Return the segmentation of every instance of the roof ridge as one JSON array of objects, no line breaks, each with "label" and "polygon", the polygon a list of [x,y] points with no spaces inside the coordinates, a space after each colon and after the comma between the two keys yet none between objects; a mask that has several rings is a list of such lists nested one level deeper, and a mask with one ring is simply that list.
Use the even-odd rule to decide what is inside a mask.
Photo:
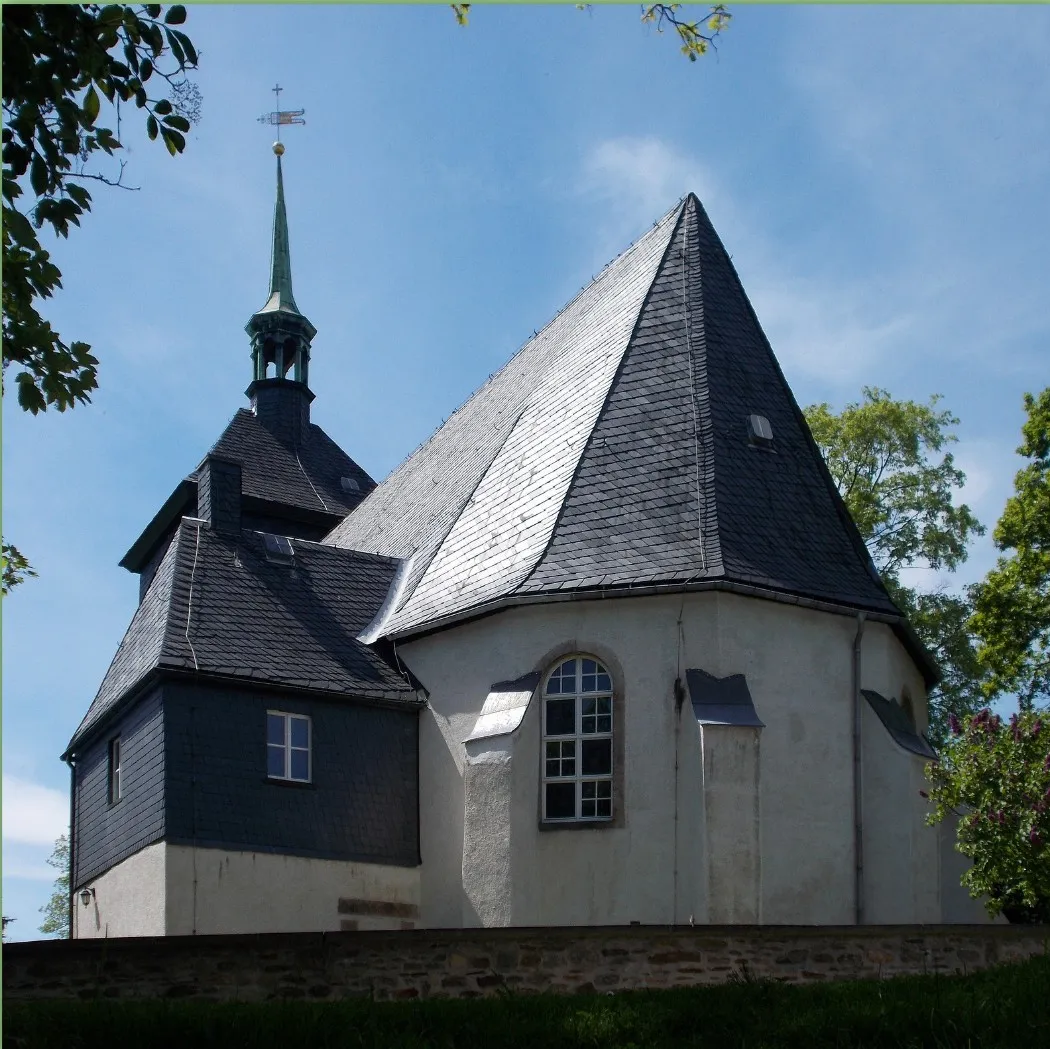
[{"label": "roof ridge", "polygon": [[777,377],[800,425],[802,433],[831,497],[837,515],[862,563],[878,587],[886,596],[892,606],[897,608],[875,566],[870,553],[831,475],[824,457],[814,439],[804,415],[767,337],[731,257],[725,248],[701,202],[696,199],[698,224],[702,217],[710,228],[722,250],[731,274],[752,321],[772,362]]}]

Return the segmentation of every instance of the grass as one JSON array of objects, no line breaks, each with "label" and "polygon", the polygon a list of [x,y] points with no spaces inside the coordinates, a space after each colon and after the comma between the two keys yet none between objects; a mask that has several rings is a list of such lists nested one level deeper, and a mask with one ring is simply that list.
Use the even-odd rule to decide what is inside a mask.
[{"label": "grass", "polygon": [[392,1049],[447,1049],[461,1046],[482,1049],[648,1049],[691,1047],[707,1049],[911,1049],[1035,1049],[1050,1046],[1050,956],[969,975],[905,977],[890,980],[795,986],[766,982],[740,982],[714,987],[573,997],[507,995],[488,1000],[435,1000],[388,1004],[357,1000],[325,1003],[289,1002],[253,1003],[61,1001],[4,1004],[4,1049],[85,1049],[96,1046],[141,1045],[156,1049],[200,1047],[279,1049]]}]

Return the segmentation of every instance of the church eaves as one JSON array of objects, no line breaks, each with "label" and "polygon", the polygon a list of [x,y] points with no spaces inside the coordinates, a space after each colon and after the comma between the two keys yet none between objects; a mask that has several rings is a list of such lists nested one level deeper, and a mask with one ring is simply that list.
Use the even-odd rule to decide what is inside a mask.
[{"label": "church eaves", "polygon": [[398,605],[382,627],[386,636],[407,637],[492,608],[567,594],[632,592],[647,588],[724,587],[894,617],[898,615],[836,490],[725,250],[697,198],[691,194],[610,265],[331,533],[327,542],[413,560]]}]

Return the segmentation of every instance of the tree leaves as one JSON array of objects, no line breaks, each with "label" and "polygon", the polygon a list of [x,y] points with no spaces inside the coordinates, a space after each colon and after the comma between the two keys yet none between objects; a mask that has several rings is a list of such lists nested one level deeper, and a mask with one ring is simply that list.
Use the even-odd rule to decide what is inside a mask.
[{"label": "tree leaves", "polygon": [[23,582],[25,578],[38,575],[26,558],[15,546],[4,542],[2,546],[2,582],[0,582],[0,594],[6,598],[11,589]]},{"label": "tree leaves", "polygon": [[[60,411],[88,401],[97,381],[97,361],[85,342],[65,343],[38,312],[39,300],[51,297],[61,285],[61,274],[38,239],[37,230],[47,227],[62,237],[90,210],[92,197],[76,178],[89,177],[120,186],[123,162],[116,177],[86,169],[93,154],[112,155],[122,147],[110,128],[97,126],[103,102],[134,101],[144,112],[148,139],[162,138],[170,154],[182,152],[192,119],[199,119],[200,93],[182,75],[196,65],[196,52],[186,35],[168,27],[186,21],[186,8],[174,5],[161,24],[162,6],[110,4],[100,8],[94,5],[13,5],[4,9],[2,51],[3,116],[3,371],[19,365],[15,380],[20,407],[35,414],[51,407]],[[153,85],[162,80],[171,97],[151,100],[144,85],[147,80]],[[35,200],[23,207],[21,178],[26,174]]]},{"label": "tree leaves", "polygon": [[952,571],[966,559],[969,539],[985,532],[966,504],[955,505],[954,494],[966,480],[947,452],[938,462],[932,456],[957,439],[949,429],[959,421],[947,411],[936,411],[937,395],[925,406],[912,401],[894,401],[886,391],[865,386],[861,403],[848,405],[838,417],[824,403],[806,408],[807,422],[880,573],[894,579],[901,568],[918,563]]},{"label": "tree leaves", "polygon": [[953,721],[952,740],[939,763],[926,766],[925,775],[932,785],[928,796],[935,807],[926,822],[936,824],[951,814],[960,817],[957,850],[974,861],[962,879],[975,898],[987,894],[987,908],[991,916],[1004,911],[1013,920],[1050,921],[1050,709],[1015,715],[1008,724],[986,708],[970,718]]},{"label": "tree leaves", "polygon": [[97,91],[93,85],[88,88],[83,105],[83,111],[86,118],[86,126],[91,127],[94,123],[98,116],[100,108],[100,100]]},{"label": "tree leaves", "polygon": [[69,935],[69,904],[70,900],[69,839],[67,835],[61,835],[56,841],[51,855],[46,862],[59,872],[54,882],[52,894],[47,904],[39,909],[44,916],[44,920],[39,927],[39,931],[47,935],[65,937]]},{"label": "tree leaves", "polygon": [[999,690],[1017,693],[1022,709],[1030,709],[1037,697],[1050,695],[1050,386],[1036,396],[1025,394],[1024,402],[1027,416],[1018,453],[1031,461],[1015,475],[1015,491],[1008,501],[993,534],[997,548],[1004,553],[975,590],[974,626],[981,641],[979,656],[990,672],[989,691]]},{"label": "tree leaves", "polygon": [[731,15],[722,4],[713,5],[705,21],[706,33],[702,32],[697,21],[683,21],[677,13],[681,8],[681,3],[643,5],[641,19],[645,23],[654,23],[658,32],[662,33],[665,24],[673,26],[682,44],[680,51],[693,63],[711,48],[716,47],[716,39],[729,25]]},{"label": "tree leaves", "polygon": [[970,541],[985,531],[965,504],[956,504],[955,497],[966,479],[951,457],[943,450],[957,439],[950,429],[959,421],[947,411],[937,410],[937,395],[926,404],[895,400],[884,390],[866,386],[861,402],[847,405],[838,415],[825,403],[805,408],[806,419],[837,487],[893,599],[941,666],[943,680],[929,695],[931,742],[942,741],[950,713],[965,717],[985,701],[984,674],[977,660],[976,643],[968,623],[971,609],[968,597],[919,593],[900,584],[900,571],[919,564],[953,571],[966,559]]}]

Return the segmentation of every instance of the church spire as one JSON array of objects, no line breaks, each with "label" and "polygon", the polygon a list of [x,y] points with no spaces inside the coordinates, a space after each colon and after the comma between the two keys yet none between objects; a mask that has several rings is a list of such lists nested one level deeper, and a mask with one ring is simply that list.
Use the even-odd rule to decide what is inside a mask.
[{"label": "church spire", "polygon": [[271,266],[270,296],[262,311],[284,310],[293,313],[299,314],[293,295],[287,217],[284,197],[283,176],[281,158],[284,152],[284,145],[278,142],[274,144],[274,151],[277,156],[277,195],[274,215]]},{"label": "church spire", "polygon": [[308,372],[312,340],[317,331],[309,320],[300,312],[293,298],[288,227],[284,193],[282,162],[285,146],[279,141],[272,146],[277,159],[277,189],[273,223],[270,292],[266,303],[250,318],[245,329],[251,339],[253,380],[247,391],[254,411],[263,422],[287,433],[296,441],[309,420],[309,403],[314,398],[308,387]]}]

